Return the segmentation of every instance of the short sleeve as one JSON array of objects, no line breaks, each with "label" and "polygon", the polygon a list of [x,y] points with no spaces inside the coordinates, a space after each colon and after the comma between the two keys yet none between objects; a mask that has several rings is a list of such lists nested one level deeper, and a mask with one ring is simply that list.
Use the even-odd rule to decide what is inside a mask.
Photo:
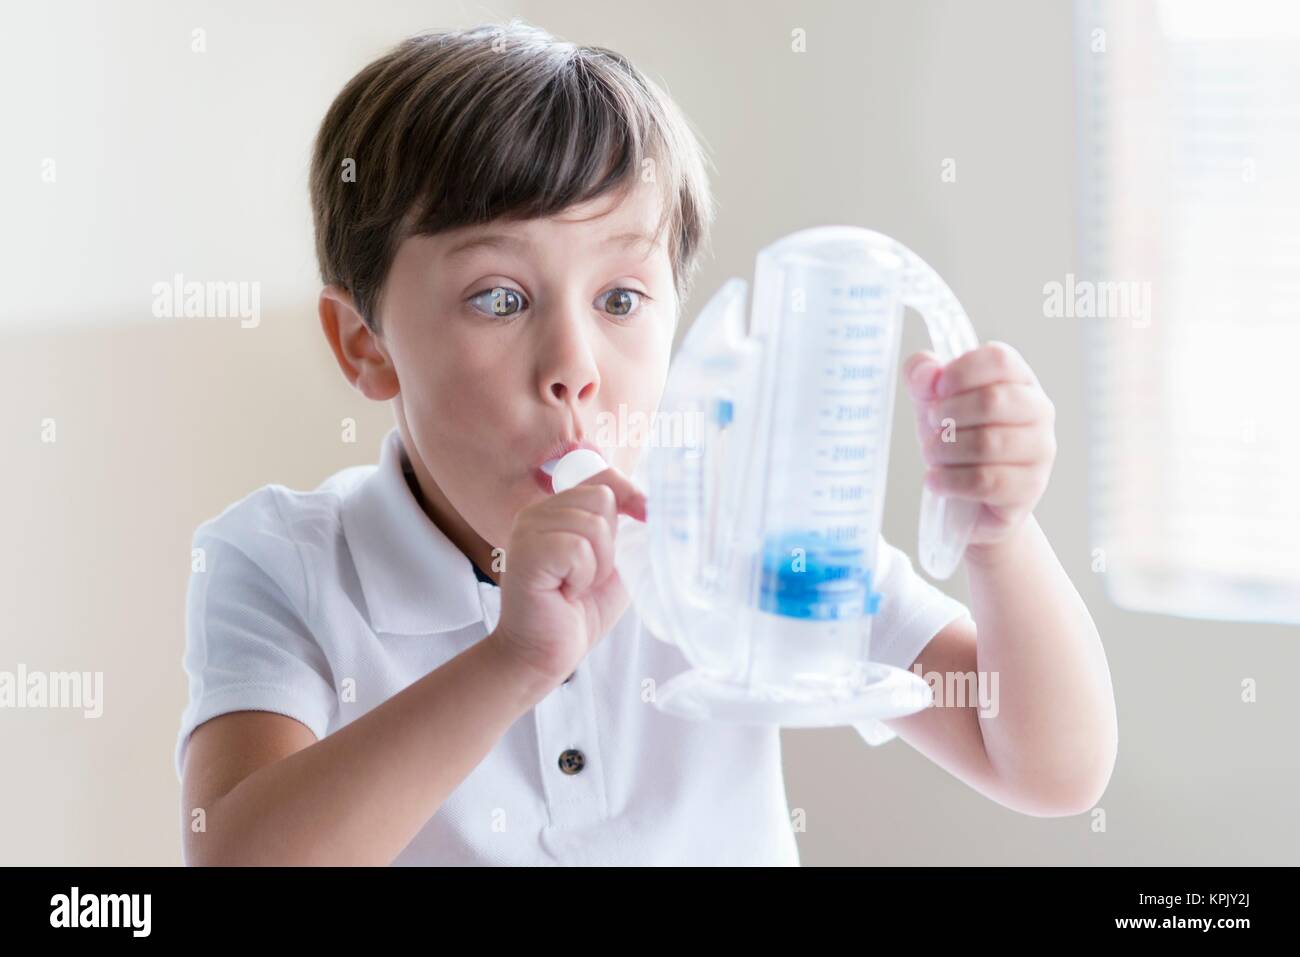
[{"label": "short sleeve", "polygon": [[[915,571],[907,554],[887,542],[882,536],[878,542],[877,569],[873,590],[881,594],[879,609],[872,623],[870,646],[870,659],[908,670],[931,639],[949,623],[969,614],[967,607],[938,589]],[[867,720],[853,726],[868,744],[876,746],[892,741],[897,735],[880,720]]]},{"label": "short sleeve", "polygon": [[318,739],[325,735],[338,701],[327,658],[305,623],[306,584],[296,545],[285,534],[273,491],[268,486],[197,529],[192,540],[194,561],[186,597],[186,636],[183,665],[188,681],[189,699],[181,720],[174,756],[177,774],[181,777],[190,733],[203,722],[225,713],[250,710],[274,712],[294,718],[310,728]]}]

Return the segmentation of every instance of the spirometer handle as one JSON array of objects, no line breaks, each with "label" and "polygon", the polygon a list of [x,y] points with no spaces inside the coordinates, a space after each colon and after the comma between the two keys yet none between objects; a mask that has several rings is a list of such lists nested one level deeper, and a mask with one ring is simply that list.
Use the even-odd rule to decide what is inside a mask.
[{"label": "spirometer handle", "polygon": [[[904,261],[903,301],[921,315],[928,329],[934,351],[945,364],[960,355],[977,347],[978,339],[962,306],[941,277],[917,255],[899,244],[899,251]],[[928,574],[937,579],[949,578],[960,562],[971,536],[980,507],[979,502],[943,497],[924,487],[922,495],[919,529],[919,561]]]}]

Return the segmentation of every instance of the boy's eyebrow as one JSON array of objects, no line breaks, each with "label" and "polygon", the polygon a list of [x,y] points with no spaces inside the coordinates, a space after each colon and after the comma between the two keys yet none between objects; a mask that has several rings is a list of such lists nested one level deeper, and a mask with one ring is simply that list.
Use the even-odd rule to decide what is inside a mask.
[{"label": "boy's eyebrow", "polygon": [[526,248],[529,244],[518,237],[506,234],[486,234],[468,239],[452,247],[446,255],[450,257],[461,255],[479,248],[497,248],[502,247],[516,249]]},{"label": "boy's eyebrow", "polygon": [[[461,256],[471,251],[482,248],[505,248],[517,251],[528,248],[530,244],[525,240],[513,235],[501,233],[492,233],[471,238],[457,244],[447,251],[446,257]],[[655,239],[648,234],[636,231],[628,231],[604,238],[600,241],[601,245],[614,245],[626,248],[636,245],[654,246]]]},{"label": "boy's eyebrow", "polygon": [[607,238],[604,242],[612,245],[616,245],[625,248],[630,248],[634,246],[644,246],[648,254],[657,242],[657,237],[637,231],[628,231]]}]

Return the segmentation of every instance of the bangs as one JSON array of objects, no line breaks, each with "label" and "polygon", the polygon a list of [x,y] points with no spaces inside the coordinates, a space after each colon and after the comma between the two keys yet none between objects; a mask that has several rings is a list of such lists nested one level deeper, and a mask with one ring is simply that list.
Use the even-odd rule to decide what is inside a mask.
[{"label": "bangs", "polygon": [[[440,143],[444,163],[426,180],[422,201],[409,220],[412,235],[426,235],[501,219],[528,219],[555,216],[573,206],[649,183],[657,192],[662,212],[653,232],[656,241],[681,221],[679,190],[682,177],[664,130],[654,121],[652,93],[609,82],[608,67],[576,51],[530,84],[483,89],[469,80],[462,118]],[[670,255],[677,252],[670,239]]]},{"label": "bangs", "polygon": [[[399,243],[411,235],[429,235],[495,220],[546,218],[600,197],[646,186],[658,193],[661,213],[653,237],[668,248],[679,303],[686,298],[714,214],[703,149],[676,104],[618,52],[561,42],[539,28],[515,21],[504,27],[487,26],[413,36],[359,72],[334,100],[317,135],[313,153],[311,187],[317,254],[323,281],[349,290],[366,322],[377,330],[384,281]],[[355,176],[339,176],[351,166]]]}]

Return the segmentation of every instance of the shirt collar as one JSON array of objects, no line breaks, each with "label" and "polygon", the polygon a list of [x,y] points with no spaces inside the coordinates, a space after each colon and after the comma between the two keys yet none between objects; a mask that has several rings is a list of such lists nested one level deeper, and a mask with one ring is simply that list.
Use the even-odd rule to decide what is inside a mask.
[{"label": "shirt collar", "polygon": [[341,507],[341,522],[365,600],[370,623],[377,633],[408,635],[441,633],[460,629],[481,621],[492,631],[499,616],[499,587],[478,581],[470,560],[423,511],[407,483],[402,468],[403,450],[399,431],[395,426],[383,439],[378,467],[345,495]]}]

